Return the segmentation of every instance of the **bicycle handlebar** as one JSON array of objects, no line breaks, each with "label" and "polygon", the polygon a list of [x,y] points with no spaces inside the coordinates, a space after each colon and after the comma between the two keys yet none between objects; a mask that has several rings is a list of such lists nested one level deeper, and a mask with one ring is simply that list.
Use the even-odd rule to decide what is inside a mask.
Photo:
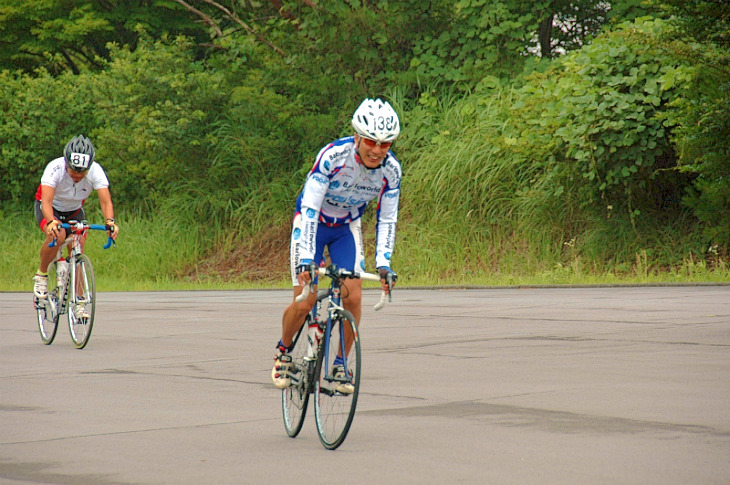
[{"label": "bicycle handlebar", "polygon": [[[380,282],[381,278],[379,275],[365,272],[360,273],[352,272],[346,270],[338,269],[336,272],[335,276],[342,278],[357,278],[367,280]],[[305,285],[302,293],[295,298],[295,302],[302,302],[308,297],[312,290],[313,282]],[[390,298],[390,294],[382,290],[380,301],[374,305],[374,310],[378,311],[384,307],[386,302]],[[320,276],[331,276],[330,269],[331,268],[319,267],[316,272]]]},{"label": "bicycle handlebar", "polygon": [[[391,294],[381,290],[381,297],[378,303],[374,304],[374,310],[377,311],[381,309],[386,305],[386,301],[390,301]],[[381,278],[378,274],[364,273],[359,273],[358,276],[361,279],[380,282]],[[391,290],[393,285],[389,285]]]},{"label": "bicycle handlebar", "polygon": [[[65,223],[60,224],[60,227],[66,229],[71,229],[75,232],[80,232],[87,229],[97,230],[101,230],[106,231],[106,225],[90,224],[83,222],[77,222],[73,224]],[[107,241],[104,245],[102,249],[107,249],[116,243],[110,235]],[[49,247],[55,247],[57,244],[57,239],[54,238],[49,244]]]}]

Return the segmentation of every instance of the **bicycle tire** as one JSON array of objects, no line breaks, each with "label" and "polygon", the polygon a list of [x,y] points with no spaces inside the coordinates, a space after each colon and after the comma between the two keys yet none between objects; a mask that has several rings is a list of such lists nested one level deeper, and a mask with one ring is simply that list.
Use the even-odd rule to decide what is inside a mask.
[{"label": "bicycle tire", "polygon": [[[316,371],[317,379],[314,390],[315,398],[315,419],[320,440],[325,448],[333,450],[339,447],[344,441],[350,429],[355,413],[359,391],[361,363],[361,348],[357,325],[353,315],[348,310],[340,310],[335,315],[331,323],[330,332],[325,332],[323,339],[323,345],[318,355]],[[336,379],[333,375],[333,362],[341,346],[342,336],[348,330],[352,332],[353,340],[345,361],[348,371],[352,373],[350,381],[353,389],[351,393],[339,392],[338,387],[345,382]]]},{"label": "bicycle tire", "polygon": [[[74,346],[78,349],[83,349],[87,344],[90,338],[93,327],[95,311],[95,281],[93,269],[90,259],[84,254],[78,254],[73,258],[69,276],[69,292],[68,319],[70,335]],[[82,303],[86,311],[86,316],[80,318],[76,313],[76,307]],[[71,284],[75,284],[74,291],[70,288]]]},{"label": "bicycle tire", "polygon": [[46,299],[38,299],[34,294],[34,305],[36,309],[38,326],[42,342],[47,345],[52,344],[56,335],[59,319],[59,309],[61,304],[58,300],[59,288],[57,287],[56,262],[54,261],[48,268],[48,289]]},{"label": "bicycle tire", "polygon": [[311,392],[315,361],[306,359],[307,350],[308,326],[312,316],[308,316],[293,340],[292,349],[290,354],[292,358],[290,374],[292,384],[287,388],[282,390],[282,409],[284,424],[288,435],[293,438],[299,434],[304,422]]}]

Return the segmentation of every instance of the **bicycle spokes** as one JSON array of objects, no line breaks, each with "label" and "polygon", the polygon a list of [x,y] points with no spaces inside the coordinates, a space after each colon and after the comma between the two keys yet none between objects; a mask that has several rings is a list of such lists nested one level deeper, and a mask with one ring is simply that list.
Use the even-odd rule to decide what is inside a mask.
[{"label": "bicycle spokes", "polygon": [[58,321],[58,313],[55,294],[48,293],[48,297],[44,300],[34,299],[34,303],[36,308],[38,326],[42,341],[44,344],[49,345],[53,342],[56,334]]},{"label": "bicycle spokes", "polygon": [[93,269],[89,258],[84,254],[78,254],[75,258],[68,285],[73,285],[69,298],[68,312],[69,328],[74,345],[80,349],[84,348],[88,342],[93,326],[95,310],[95,282]]},{"label": "bicycle spokes", "polygon": [[348,311],[342,311],[332,319],[331,332],[325,333],[318,381],[315,385],[315,417],[321,442],[327,449],[334,449],[341,445],[348,432],[353,420],[359,391],[361,350],[354,317]]},{"label": "bicycle spokes", "polygon": [[49,266],[48,289],[46,299],[40,299],[34,296],[34,304],[37,315],[37,322],[42,342],[48,346],[52,343],[56,335],[60,309],[62,302],[59,302],[59,289],[56,285],[56,264],[54,263]]},{"label": "bicycle spokes", "polygon": [[306,413],[312,383],[308,376],[312,376],[315,362],[307,355],[312,351],[308,349],[307,321],[300,329],[293,342],[290,354],[292,358],[290,370],[291,386],[282,390],[282,409],[285,427],[288,435],[292,437],[297,436],[302,427]]}]

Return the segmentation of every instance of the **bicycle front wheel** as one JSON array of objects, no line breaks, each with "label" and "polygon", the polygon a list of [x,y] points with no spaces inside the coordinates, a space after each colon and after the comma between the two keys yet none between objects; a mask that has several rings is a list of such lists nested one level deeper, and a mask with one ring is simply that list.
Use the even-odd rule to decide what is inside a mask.
[{"label": "bicycle front wheel", "polygon": [[297,436],[301,429],[305,418],[312,386],[312,377],[314,373],[315,361],[309,356],[308,333],[308,324],[311,317],[308,316],[293,341],[291,353],[292,360],[290,370],[291,385],[287,388],[282,390],[282,408],[284,424],[288,435],[293,438]]},{"label": "bicycle front wheel", "polygon": [[37,315],[38,326],[42,342],[48,346],[52,343],[56,335],[59,318],[59,310],[62,303],[58,301],[59,289],[57,286],[56,264],[55,260],[48,268],[48,289],[46,299],[39,299],[34,295],[33,297]]},{"label": "bicycle front wheel", "polygon": [[69,329],[74,346],[78,349],[83,349],[87,344],[93,328],[95,309],[95,281],[94,274],[90,259],[84,254],[78,254],[72,259],[73,263],[69,277],[69,286],[74,285],[73,289],[70,288],[68,315]]},{"label": "bicycle front wheel", "polygon": [[347,435],[354,417],[359,391],[361,363],[361,347],[355,319],[349,311],[341,310],[336,313],[332,320],[329,332],[325,332],[323,345],[318,357],[316,374],[319,378],[315,385],[315,416],[319,437],[325,448],[333,450],[340,446]]}]

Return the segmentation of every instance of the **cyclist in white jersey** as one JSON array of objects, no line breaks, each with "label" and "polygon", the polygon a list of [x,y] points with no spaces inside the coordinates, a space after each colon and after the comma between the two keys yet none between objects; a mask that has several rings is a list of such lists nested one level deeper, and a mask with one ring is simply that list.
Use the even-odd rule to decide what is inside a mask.
[{"label": "cyclist in white jersey", "polygon": [[[109,236],[116,239],[119,229],[114,218],[114,210],[107,177],[101,166],[94,161],[95,151],[91,141],[83,135],[79,135],[68,142],[64,150],[64,156],[52,160],[45,168],[35,198],[35,216],[40,228],[45,234],[45,239],[40,252],[40,266],[34,277],[34,296],[44,300],[47,296],[48,267],[58,252],[56,247],[48,247],[53,238],[62,243],[66,237],[66,232],[59,224],[72,220],[81,221],[86,219],[83,207],[84,202],[92,192],[96,189],[103,216],[106,218],[106,226]],[[85,236],[82,240],[82,248],[85,241]]]},{"label": "cyclist in white jersey", "polygon": [[[365,99],[354,113],[352,121],[354,135],[331,142],[320,151],[297,200],[293,223],[290,251],[291,275],[295,297],[283,313],[281,340],[277,343],[272,379],[277,389],[289,387],[290,348],[294,335],[316,302],[316,288],[304,302],[294,301],[310,281],[310,270],[324,261],[324,248],[327,247],[331,262],[339,267],[354,271],[366,271],[361,230],[361,217],[370,201],[377,199],[377,219],[375,265],[381,277],[383,291],[389,291],[385,278],[389,273],[395,276],[390,263],[395,241],[402,168],[390,148],[401,131],[398,116],[389,103],[378,99]],[[344,283],[348,290],[342,292],[344,307],[352,313],[356,321],[360,323],[362,283],[360,279],[347,279]]]}]

